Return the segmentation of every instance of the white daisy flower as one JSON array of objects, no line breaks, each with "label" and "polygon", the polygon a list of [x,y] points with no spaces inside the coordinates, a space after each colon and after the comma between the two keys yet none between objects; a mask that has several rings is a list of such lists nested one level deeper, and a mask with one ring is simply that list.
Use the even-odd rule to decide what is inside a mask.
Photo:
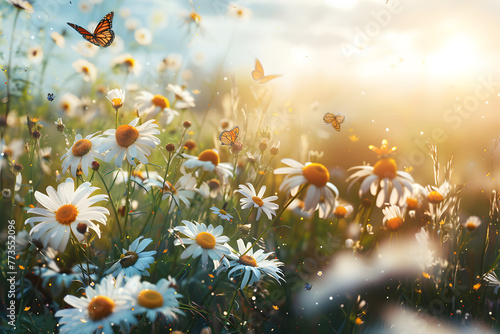
[{"label": "white daisy flower", "polygon": [[411,193],[407,195],[406,202],[406,208],[409,210],[414,210],[418,209],[421,205],[422,203],[423,197],[425,194],[425,188],[420,185],[421,184],[413,183]]},{"label": "white daisy flower", "polygon": [[151,32],[146,28],[140,28],[136,30],[135,29],[134,37],[137,43],[141,45],[147,45],[151,44],[153,38]]},{"label": "white daisy flower", "polygon": [[353,212],[353,206],[344,202],[336,200],[335,210],[333,212],[336,218],[343,218],[349,215]]},{"label": "white daisy flower", "polygon": [[31,208],[26,212],[40,215],[41,216],[28,218],[24,224],[35,223],[39,223],[32,228],[30,232],[32,239],[37,239],[41,241],[44,247],[50,246],[62,253],[65,250],[71,233],[72,232],[79,242],[83,241],[85,234],[78,232],[87,228],[93,229],[100,239],[100,227],[92,222],[93,220],[105,225],[107,219],[105,215],[109,215],[109,211],[106,208],[92,205],[101,201],[107,200],[108,196],[104,195],[95,195],[91,197],[90,195],[99,188],[90,186],[92,185],[88,182],[83,183],[74,191],[74,180],[68,177],[64,183],[59,184],[57,191],[51,186],[46,188],[48,196],[36,191],[34,196],[38,202],[42,207]]},{"label": "white daisy flower", "polygon": [[227,183],[229,179],[233,177],[233,168],[231,164],[227,163],[221,163],[219,155],[217,151],[213,149],[207,149],[199,154],[199,156],[194,156],[183,154],[183,156],[188,160],[185,160],[181,167],[183,174],[186,168],[191,169],[200,168],[206,172],[215,172],[219,177],[223,184]]},{"label": "white daisy flower", "polygon": [[122,107],[125,101],[125,91],[121,89],[113,89],[108,92],[106,97],[111,103],[114,109],[116,110]]},{"label": "white daisy flower", "polygon": [[63,48],[65,47],[65,40],[64,36],[58,33],[59,32],[52,31],[50,35],[52,39],[58,47]]},{"label": "white daisy flower", "polygon": [[153,123],[153,120],[148,121],[136,127],[140,118],[136,118],[127,125],[122,125],[115,129],[106,130],[103,135],[109,135],[102,142],[97,150],[100,154],[106,152],[104,160],[109,163],[116,155],[115,162],[116,167],[121,167],[125,156],[131,165],[136,166],[135,159],[143,163],[149,163],[146,156],[150,155],[152,150],[155,149],[156,145],[160,144],[160,140],[153,135],[159,134],[158,125]]},{"label": "white daisy flower", "polygon": [[207,266],[209,257],[213,260],[220,260],[224,254],[229,254],[230,249],[223,244],[230,240],[227,236],[222,236],[223,230],[223,226],[217,226],[215,229],[211,224],[207,227],[204,223],[200,224],[196,222],[193,223],[186,220],[181,221],[186,225],[184,226],[179,226],[174,229],[187,236],[187,238],[176,239],[173,245],[181,245],[181,243],[190,246],[180,255],[181,259],[185,259],[191,256],[195,258],[201,255],[201,262],[203,267]]},{"label": "white daisy flower", "polygon": [[23,10],[30,14],[34,12],[32,5],[31,6],[30,2],[23,0],[5,0],[9,3],[16,8],[19,9]]},{"label": "white daisy flower", "polygon": [[395,147],[389,149],[386,140],[382,140],[382,145],[380,149],[370,145],[370,149],[378,153],[381,157],[374,166],[354,166],[348,170],[358,170],[347,178],[347,182],[352,181],[348,189],[359,180],[363,179],[359,192],[359,196],[362,197],[369,191],[372,195],[377,196],[376,201],[377,207],[381,207],[386,203],[393,205],[403,205],[406,198],[412,191],[412,184],[415,182],[410,174],[402,171],[397,171],[397,166],[395,160],[387,156],[395,151]]},{"label": "white daisy flower", "polygon": [[102,140],[100,136],[94,137],[95,133],[82,138],[80,134],[76,135],[74,143],[60,159],[64,159],[61,168],[63,173],[69,169],[71,174],[76,177],[78,168],[79,170],[80,168],[86,177],[88,174],[88,168],[92,166],[92,162],[96,160],[97,157],[102,158],[102,154],[98,153],[96,149]]},{"label": "white daisy flower", "polygon": [[[45,266],[40,269],[41,271],[40,276],[43,281],[43,286],[50,289],[55,296],[59,296],[63,290],[69,288],[74,281],[82,282],[84,279],[87,280],[87,275],[82,272],[80,265],[76,265],[72,267],[64,268],[59,268],[54,261],[50,261],[45,268]],[[93,281],[97,280],[97,276],[95,274],[95,265],[89,263],[89,267],[91,274],[91,278]],[[87,270],[87,264],[82,264],[84,270]]]},{"label": "white daisy flower", "polygon": [[171,123],[175,116],[179,116],[178,112],[170,108],[170,104],[169,100],[165,97],[158,94],[154,95],[146,91],[142,91],[136,98],[136,103],[134,107],[138,110],[139,115],[144,116],[147,121],[154,118],[160,113],[162,113],[163,123],[167,124],[167,125]]},{"label": "white daisy flower", "polygon": [[164,315],[167,321],[171,322],[177,319],[177,314],[184,314],[181,310],[178,309],[179,303],[177,299],[182,297],[171,284],[171,281],[164,278],[160,279],[155,285],[149,282],[140,282],[140,276],[135,276],[126,282],[126,293],[135,300],[134,314],[145,314],[149,321],[154,322],[160,314]]},{"label": "white daisy flower", "polygon": [[190,202],[193,198],[195,194],[196,178],[193,177],[192,174],[186,174],[178,180],[174,187],[169,181],[165,181],[161,176],[157,175],[153,178],[146,179],[143,184],[148,191],[154,186],[162,189],[163,194],[162,196],[162,200],[169,199],[170,203],[173,199],[174,203],[170,205],[170,213],[182,202],[189,208],[190,206]]},{"label": "white daisy flower", "polygon": [[109,276],[102,279],[100,283],[93,288],[89,286],[85,289],[85,293],[83,297],[78,298],[74,296],[68,295],[64,298],[65,302],[75,308],[71,309],[63,309],[56,312],[55,317],[61,317],[59,331],[61,334],[68,333],[74,334],[95,333],[114,333],[112,326],[117,326],[124,322],[127,326],[137,324],[137,320],[132,312],[132,308],[135,307],[135,301],[126,293],[122,284],[124,279],[119,277],[116,281],[113,277]]},{"label": "white daisy flower", "polygon": [[179,70],[182,66],[183,58],[182,60],[182,55],[173,53],[171,54],[170,54],[161,61],[157,66],[157,71],[162,72],[166,70],[170,70],[175,71]]},{"label": "white daisy flower", "polygon": [[308,188],[304,202],[304,212],[311,213],[319,208],[318,205],[321,199],[329,205],[328,212],[325,213],[327,217],[331,211],[335,209],[335,201],[338,196],[338,189],[332,183],[328,182],[330,176],[327,168],[323,164],[309,162],[304,165],[292,159],[282,159],[281,161],[290,167],[279,168],[274,171],[275,174],[288,174],[283,181],[279,189],[295,194],[302,185],[308,184]]},{"label": "white daisy flower", "polygon": [[481,225],[481,221],[479,217],[475,216],[471,216],[463,223],[462,224],[467,230],[471,232]]},{"label": "white daisy flower", "polygon": [[385,229],[389,231],[394,232],[398,230],[403,224],[404,220],[403,214],[398,206],[391,205],[382,209],[382,213],[384,214],[383,223]]},{"label": "white daisy flower", "polygon": [[213,212],[212,213],[217,215],[222,219],[229,221],[231,221],[233,217],[229,214],[223,209],[220,209],[214,206],[213,206],[209,209]]},{"label": "white daisy flower", "polygon": [[188,91],[183,89],[182,87],[178,85],[168,84],[166,88],[166,89],[174,94],[175,98],[175,102],[174,104],[176,108],[182,109],[191,108],[195,107],[194,99],[192,95]]},{"label": "white daisy flower", "polygon": [[229,16],[242,19],[246,19],[250,17],[251,15],[251,10],[248,8],[240,5],[236,3],[230,3],[228,7],[228,12],[227,12]]},{"label": "white daisy flower", "polygon": [[141,72],[142,68],[141,64],[134,59],[130,54],[123,54],[112,59],[111,64],[112,67],[122,69],[129,73],[135,74],[139,74]]},{"label": "white daisy flower", "polygon": [[423,191],[424,195],[426,196],[428,201],[433,204],[438,204],[442,202],[448,195],[452,189],[451,185],[448,181],[444,181],[439,187],[433,186],[427,186]]},{"label": "white daisy flower", "polygon": [[243,275],[241,279],[241,289],[254,283],[260,281],[263,275],[267,275],[272,277],[278,281],[283,280],[283,272],[277,267],[285,265],[277,259],[267,259],[273,252],[266,253],[261,249],[260,249],[253,253],[252,243],[248,242],[246,247],[242,239],[238,239],[237,242],[238,248],[237,252],[231,248],[231,253],[227,255],[229,262],[229,268],[219,268],[218,273],[223,270],[231,269],[228,274],[228,277],[235,277]]},{"label": "white daisy flower", "polygon": [[262,213],[266,214],[269,220],[271,220],[273,215],[276,215],[275,211],[279,208],[278,204],[271,203],[279,198],[276,196],[272,196],[265,198],[263,197],[267,186],[263,185],[257,195],[255,188],[251,183],[247,183],[247,185],[240,184],[238,192],[246,197],[245,198],[240,199],[241,208],[245,209],[253,207],[258,209],[256,220],[260,220],[259,219]]},{"label": "white daisy flower", "polygon": [[30,62],[34,64],[38,64],[42,62],[43,58],[43,50],[41,46],[33,46],[35,47],[30,47],[27,51],[27,57]]},{"label": "white daisy flower", "polygon": [[[81,100],[75,95],[70,93],[66,93],[61,97],[60,101],[60,105],[59,105],[63,112],[68,116],[82,116],[80,112],[79,114],[81,104]],[[85,42],[89,45],[91,43]]]},{"label": "white daisy flower", "polygon": [[72,63],[73,68],[75,69],[77,73],[81,73],[83,76],[84,81],[86,81],[95,82],[95,81],[97,77],[97,69],[95,65],[84,59],[80,59]]},{"label": "white daisy flower", "polygon": [[106,275],[111,274],[115,276],[120,276],[133,277],[134,275],[145,276],[150,276],[149,272],[146,270],[151,267],[149,265],[155,261],[154,256],[157,252],[155,251],[144,251],[147,246],[153,241],[151,238],[147,238],[141,241],[144,236],[140,236],[129,246],[129,250],[122,249],[123,253],[120,255],[120,259],[105,273]]}]

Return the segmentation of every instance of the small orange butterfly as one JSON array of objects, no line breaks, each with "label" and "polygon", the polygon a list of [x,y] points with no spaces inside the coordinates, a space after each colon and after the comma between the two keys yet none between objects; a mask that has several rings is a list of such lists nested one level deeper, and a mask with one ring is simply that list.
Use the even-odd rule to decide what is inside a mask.
[{"label": "small orange butterfly", "polygon": [[266,83],[271,80],[281,76],[282,75],[273,75],[265,76],[264,74],[264,70],[262,65],[258,59],[256,59],[255,68],[251,73],[251,75],[254,81],[259,82],[257,83],[262,84]]},{"label": "small orange butterfly", "polygon": [[235,142],[239,134],[239,127],[237,126],[230,130],[225,130],[220,133],[219,141],[220,140],[223,146],[224,145],[232,146]]},{"label": "small orange butterfly", "polygon": [[76,30],[85,39],[91,43],[97,46],[104,47],[108,47],[113,41],[115,37],[113,30],[111,30],[112,26],[112,21],[114,16],[114,12],[112,11],[105,16],[98,24],[93,33],[90,32],[84,28],[75,24],[67,22],[67,24]]},{"label": "small orange butterfly", "polygon": [[331,123],[333,127],[336,131],[340,132],[341,126],[340,128],[340,124],[344,122],[345,118],[345,116],[340,113],[339,113],[336,115],[335,115],[331,113],[326,113],[323,118],[324,122],[328,124]]}]

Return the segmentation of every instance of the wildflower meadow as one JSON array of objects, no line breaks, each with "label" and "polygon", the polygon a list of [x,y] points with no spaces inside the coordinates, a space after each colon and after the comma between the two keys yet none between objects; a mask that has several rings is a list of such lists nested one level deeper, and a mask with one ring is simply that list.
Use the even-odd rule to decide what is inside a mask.
[{"label": "wildflower meadow", "polygon": [[496,31],[498,7],[492,0],[479,4],[396,1],[296,0],[292,1],[112,0],[0,0],[0,63],[3,79],[0,90],[0,233],[1,331],[5,333],[487,333],[500,331],[499,255],[500,201],[497,191],[500,91],[494,70],[499,55],[484,31]]}]

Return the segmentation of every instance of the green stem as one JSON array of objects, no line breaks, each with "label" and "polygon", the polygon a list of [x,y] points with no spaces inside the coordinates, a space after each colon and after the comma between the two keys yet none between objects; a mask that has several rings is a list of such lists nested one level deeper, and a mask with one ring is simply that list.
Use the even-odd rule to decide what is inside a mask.
[{"label": "green stem", "polygon": [[231,301],[229,305],[229,307],[225,318],[225,322],[224,325],[225,327],[231,313],[231,311],[234,305],[236,297],[238,293],[238,289],[239,290],[237,286],[239,284],[236,284],[236,288]]},{"label": "green stem", "polygon": [[16,327],[15,325],[16,330],[19,330],[20,328],[21,315],[24,309],[25,300],[24,299],[24,282],[25,276],[30,267],[31,260],[34,252],[36,248],[35,244],[31,244],[30,248],[29,248],[27,257],[26,262],[26,267],[23,272],[21,278],[20,286],[21,292],[21,301],[18,313],[16,323]]},{"label": "green stem", "polygon": [[[130,195],[131,191],[130,190],[131,186],[132,174],[133,166],[129,164],[129,170],[127,184],[127,189],[125,207],[125,215],[123,233],[124,231],[124,236],[121,237],[123,238],[128,239],[127,234],[127,224],[129,213],[129,207]],[[127,239],[127,245],[130,243]]]},{"label": "green stem", "polygon": [[188,261],[183,267],[176,275],[174,278],[176,281],[179,277],[190,264],[193,260],[193,257],[190,257],[190,259]]},{"label": "green stem", "polygon": [[[117,225],[119,230],[120,236],[122,236],[122,231],[121,229],[119,217],[113,200],[109,189],[100,171],[98,170],[97,172],[104,186],[109,197],[109,200],[111,203]],[[123,240],[120,240],[120,243],[123,244]]]}]

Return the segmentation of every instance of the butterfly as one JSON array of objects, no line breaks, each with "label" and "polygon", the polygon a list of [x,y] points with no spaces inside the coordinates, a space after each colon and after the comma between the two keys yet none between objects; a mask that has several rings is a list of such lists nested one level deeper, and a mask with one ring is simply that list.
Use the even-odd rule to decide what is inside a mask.
[{"label": "butterfly", "polygon": [[115,36],[113,31],[111,30],[112,26],[112,22],[114,14],[113,10],[105,16],[99,23],[95,29],[93,33],[91,33],[83,27],[67,22],[67,24],[73,28],[82,35],[82,37],[91,43],[97,46],[104,47],[108,47],[113,41]]},{"label": "butterfly", "polygon": [[256,59],[255,68],[251,73],[251,75],[254,81],[259,82],[257,83],[262,84],[266,83],[271,80],[281,76],[282,75],[271,75],[265,76],[264,74],[264,70],[262,65],[258,59]]},{"label": "butterfly", "polygon": [[308,283],[305,283],[305,289],[306,291],[310,291],[311,290],[313,285]]},{"label": "butterfly", "polygon": [[230,130],[225,130],[220,133],[219,140],[221,141],[222,145],[225,145],[232,146],[235,142],[239,134],[239,127],[237,126]]},{"label": "butterfly", "polygon": [[54,93],[48,93],[47,97],[48,101],[53,101],[55,96]]},{"label": "butterfly", "polygon": [[340,124],[344,122],[345,116],[340,113],[339,113],[336,115],[335,115],[331,113],[326,113],[323,118],[324,122],[328,124],[329,123],[331,123],[333,127],[336,131],[340,132]]}]

